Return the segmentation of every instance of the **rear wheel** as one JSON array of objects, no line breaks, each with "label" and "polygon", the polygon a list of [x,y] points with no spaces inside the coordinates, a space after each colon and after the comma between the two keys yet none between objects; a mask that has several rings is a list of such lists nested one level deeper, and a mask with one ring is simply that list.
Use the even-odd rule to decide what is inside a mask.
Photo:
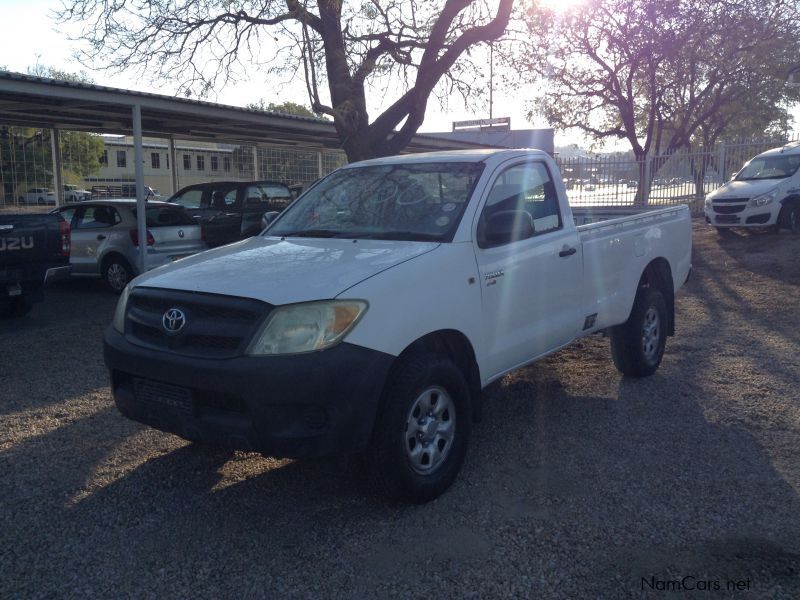
[{"label": "rear wheel", "polygon": [[7,318],[16,318],[26,316],[30,311],[33,306],[22,297],[12,298],[10,302],[0,305],[0,317]]},{"label": "rear wheel", "polygon": [[649,376],[657,370],[662,360],[666,342],[667,322],[667,308],[663,295],[656,288],[639,288],[629,319],[624,323],[611,329],[611,348],[613,361],[617,369],[626,376],[635,377]]},{"label": "rear wheel", "polygon": [[365,456],[366,467],[371,480],[380,493],[391,498],[421,503],[433,500],[449,488],[460,471],[466,453],[471,427],[469,390],[461,371],[446,357],[429,353],[419,353],[401,359],[387,382],[375,426],[372,443]]},{"label": "rear wheel", "polygon": [[133,277],[133,272],[128,262],[120,256],[113,255],[105,259],[103,263],[102,274],[103,278],[114,293],[120,294]]}]

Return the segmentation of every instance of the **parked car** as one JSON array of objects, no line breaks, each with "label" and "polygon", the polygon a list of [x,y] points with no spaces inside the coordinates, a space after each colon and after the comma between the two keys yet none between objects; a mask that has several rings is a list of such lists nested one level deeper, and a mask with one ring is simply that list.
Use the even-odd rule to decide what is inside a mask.
[{"label": "parked car", "polygon": [[87,190],[78,188],[78,186],[69,184],[65,184],[63,187],[64,191],[64,197],[63,199],[65,203],[71,203],[89,200],[91,197],[91,192]]},{"label": "parked car", "polygon": [[70,225],[58,215],[48,214],[0,214],[0,316],[22,317],[29,312],[33,304],[42,300],[44,288],[52,282],[67,277],[70,270],[69,262],[70,248]]},{"label": "parked car", "polygon": [[265,212],[282,211],[295,199],[287,184],[271,181],[256,181],[242,182],[224,181],[198,184],[184,187],[167,200],[181,205],[202,224],[205,239],[211,247],[223,245],[258,234],[261,230],[262,218]]},{"label": "parked car", "polygon": [[[102,277],[114,292],[120,293],[132,278],[139,273],[139,243],[137,231],[136,200],[108,200],[84,202],[63,207],[56,210],[72,226],[72,251],[70,257],[73,274],[96,274]],[[204,250],[208,248],[201,236],[201,228],[181,206],[158,201],[149,201],[146,208],[146,227],[147,267],[153,268]]]},{"label": "parked car", "polygon": [[[136,185],[131,183],[114,185],[100,185],[92,186],[90,194],[92,199],[135,199],[137,194]],[[159,191],[149,186],[145,186],[144,191],[146,199],[151,200],[157,200],[161,198]]]},{"label": "parked car", "polygon": [[771,149],[752,158],[726,183],[706,196],[704,205],[705,221],[722,232],[732,227],[783,227],[794,233],[800,233],[800,144],[789,144],[782,147]]},{"label": "parked car", "polygon": [[18,197],[19,204],[56,205],[55,195],[54,191],[47,188],[30,188],[25,193]]},{"label": "parked car", "polygon": [[481,413],[481,389],[502,376],[592,333],[609,332],[614,363],[628,377],[654,374],[661,362],[667,337],[674,333],[674,294],[689,277],[691,252],[691,219],[687,205],[656,210],[630,208],[630,215],[577,227],[554,159],[538,150],[477,150],[387,157],[343,166],[306,191],[259,236],[193,257],[136,278],[124,291],[103,342],[117,407],[127,417],[190,439],[286,457],[363,452],[367,469],[383,493],[421,503],[442,494],[457,476],[466,452],[472,423]]}]

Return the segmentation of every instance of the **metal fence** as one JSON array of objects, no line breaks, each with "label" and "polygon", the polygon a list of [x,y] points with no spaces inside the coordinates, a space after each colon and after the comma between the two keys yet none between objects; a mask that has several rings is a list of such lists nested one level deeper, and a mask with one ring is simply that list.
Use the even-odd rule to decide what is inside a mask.
[{"label": "metal fence", "polygon": [[[51,205],[55,202],[54,188],[55,184],[56,157],[60,152],[63,187],[62,199],[80,199],[87,196],[135,196],[134,151],[132,138],[125,136],[110,136],[79,132],[57,132],[57,149],[52,130],[5,126],[0,123],[0,206]],[[253,146],[176,139],[171,152],[169,139],[143,138],[145,185],[157,190],[164,199],[185,185],[209,181],[263,179],[304,186],[346,163],[345,152],[308,148]]]},{"label": "metal fence", "polygon": [[571,205],[579,207],[586,206],[618,207],[636,205],[664,206],[687,203],[695,214],[701,213],[703,199],[706,194],[722,185],[752,157],[764,151],[796,140],[783,138],[731,143],[721,143],[712,149],[655,156],[639,161],[617,155],[593,155],[573,157],[555,156],[563,177]]}]

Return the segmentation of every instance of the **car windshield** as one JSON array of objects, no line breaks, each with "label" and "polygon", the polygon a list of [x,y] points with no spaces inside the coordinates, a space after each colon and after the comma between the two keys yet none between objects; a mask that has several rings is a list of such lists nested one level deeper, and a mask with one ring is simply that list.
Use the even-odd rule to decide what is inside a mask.
[{"label": "car windshield", "polygon": [[482,163],[413,163],[407,164],[372,166],[344,169],[334,172],[309,190],[287,209],[264,235],[287,237],[334,237],[431,241],[450,241],[454,234],[475,185],[483,169]]},{"label": "car windshield", "polygon": [[771,155],[773,156],[757,157],[749,162],[735,178],[737,181],[748,180],[773,179],[783,179],[791,176],[797,171],[800,166],[800,155]]}]

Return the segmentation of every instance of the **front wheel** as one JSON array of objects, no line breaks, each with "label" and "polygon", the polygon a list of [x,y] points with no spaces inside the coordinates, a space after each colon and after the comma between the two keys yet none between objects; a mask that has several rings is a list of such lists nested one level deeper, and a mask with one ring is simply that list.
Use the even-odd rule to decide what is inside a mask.
[{"label": "front wheel", "polygon": [[792,233],[796,234],[800,234],[800,202],[795,201],[790,204],[785,205],[782,209],[779,218],[779,222]]},{"label": "front wheel", "polygon": [[642,287],[637,293],[629,319],[624,323],[613,328],[610,335],[612,356],[616,368],[626,376],[635,377],[649,376],[657,370],[662,360],[666,342],[667,322],[667,312],[666,303],[661,292],[656,289]]},{"label": "front wheel", "polygon": [[120,294],[133,277],[132,269],[126,260],[120,257],[110,257],[104,261],[102,273],[103,278],[114,293]]},{"label": "front wheel", "polygon": [[364,456],[368,475],[380,493],[390,498],[422,503],[435,499],[449,488],[457,476],[464,461],[471,429],[470,392],[461,371],[448,359],[437,354],[420,353],[401,359],[389,378],[382,397],[382,404],[377,417],[371,445]]}]

